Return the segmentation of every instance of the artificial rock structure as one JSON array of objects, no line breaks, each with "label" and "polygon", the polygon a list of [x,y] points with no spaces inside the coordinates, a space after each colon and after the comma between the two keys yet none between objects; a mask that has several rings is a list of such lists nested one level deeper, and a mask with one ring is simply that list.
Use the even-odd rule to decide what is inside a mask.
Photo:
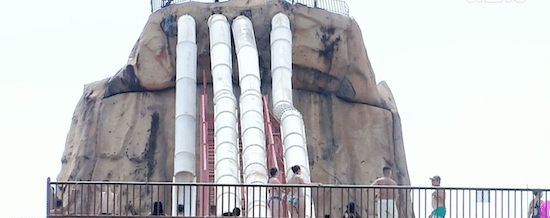
[{"label": "artificial rock structure", "polygon": [[[199,106],[187,103],[197,100],[204,71],[206,76],[209,106],[207,112],[228,111],[219,115],[226,122],[237,118],[230,107],[239,108],[238,104],[254,105],[259,99],[258,94],[268,95],[274,101],[270,106],[284,125],[284,117],[300,118],[304,126],[295,131],[302,131],[306,147],[297,149],[305,151],[307,159],[288,158],[288,167],[297,164],[305,168],[306,177],[312,181],[329,184],[369,184],[380,176],[382,166],[392,166],[397,184],[408,185],[409,181],[398,112],[389,87],[383,82],[377,84],[356,22],[348,17],[283,1],[235,0],[227,2],[212,4],[192,2],[170,6],[152,14],[132,52],[127,64],[112,77],[86,85],[81,99],[76,108],[62,161],[63,165],[58,181],[105,181],[196,182],[196,169],[199,157],[192,152],[198,151],[198,125],[194,116]],[[273,33],[281,23],[273,20],[280,14],[288,19],[291,44],[272,39],[285,33]],[[245,114],[258,116],[253,106],[240,106],[241,126],[250,123],[250,132],[243,131],[242,135],[258,135],[258,130]],[[260,183],[267,181],[266,174],[255,171],[249,174],[245,171],[245,182]],[[258,155],[251,155],[250,169],[266,167],[259,163]],[[181,126],[196,126],[179,137],[175,134]],[[277,53],[274,47],[291,47],[291,54]],[[232,160],[225,158],[223,166],[229,168],[218,172],[231,172]],[[250,144],[248,151],[256,152],[261,149],[261,142]],[[225,139],[236,130],[216,129]],[[186,103],[178,103],[176,97],[186,92]],[[220,173],[217,177],[223,183],[233,183]],[[185,141],[193,146],[180,147],[178,141]],[[218,126],[230,126],[234,124],[215,121]],[[228,40],[232,29],[234,45]],[[221,78],[225,78],[224,86],[218,85]],[[225,53],[221,59],[216,59],[219,53]],[[286,81],[291,84],[277,87]],[[280,67],[286,61],[289,67]],[[232,146],[226,143],[216,147]],[[287,152],[291,156],[297,152]]]}]

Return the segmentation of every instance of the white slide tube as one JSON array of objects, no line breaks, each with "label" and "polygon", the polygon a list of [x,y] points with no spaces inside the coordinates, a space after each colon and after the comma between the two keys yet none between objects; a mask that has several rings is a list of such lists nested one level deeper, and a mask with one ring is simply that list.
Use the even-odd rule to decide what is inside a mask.
[{"label": "white slide tube", "polygon": [[[237,126],[236,106],[237,102],[233,92],[232,75],[232,63],[230,35],[230,27],[226,17],[220,14],[216,14],[209,17],[208,23],[210,32],[211,65],[212,69],[215,113],[214,115],[215,141],[215,182],[223,184],[240,184],[236,124]],[[230,212],[236,207],[240,208],[240,189],[237,187],[226,187],[217,187],[217,216],[221,216],[225,212]]]},{"label": "white slide tube", "polygon": [[[235,43],[239,72],[239,82],[241,93],[240,97],[241,129],[243,152],[242,151],[244,182],[246,184],[266,184],[268,180],[267,172],[264,121],[262,98],[260,88],[261,82],[259,68],[259,60],[252,23],[246,16],[239,16],[233,20],[232,28],[233,36]],[[255,187],[250,187],[246,189],[247,201],[247,216],[256,217],[266,217],[271,214],[268,210],[266,199],[267,199],[265,188]]]},{"label": "white slide tube", "polygon": [[276,116],[280,119],[284,111],[293,109],[292,90],[292,33],[290,29],[290,23],[288,17],[280,12],[272,18],[272,29],[270,38],[271,42],[271,60],[272,82],[273,85],[272,90],[272,94],[273,110]]},{"label": "white slide tube", "polygon": [[[178,41],[176,49],[177,58],[176,73],[176,95],[175,140],[174,163],[174,173],[173,182],[187,182],[191,183],[196,181],[195,163],[196,133],[196,86],[197,53],[195,20],[190,15],[183,15],[178,20]],[[196,188],[187,186],[181,187],[174,186],[173,193],[172,215],[177,217],[177,212],[178,205],[184,205],[184,210],[185,216],[195,216],[196,212]]]},{"label": "white slide tube", "polygon": [[[310,176],[309,159],[307,151],[305,128],[302,115],[298,110],[294,108],[292,98],[292,35],[289,18],[284,13],[279,13],[272,18],[271,45],[271,62],[273,110],[276,116],[280,119],[282,127],[282,139],[284,147],[285,167],[285,173],[288,179],[293,174],[291,167],[295,165],[300,166],[302,175],[308,183],[311,181]],[[305,189],[305,217],[315,217],[311,196],[311,189]]]}]

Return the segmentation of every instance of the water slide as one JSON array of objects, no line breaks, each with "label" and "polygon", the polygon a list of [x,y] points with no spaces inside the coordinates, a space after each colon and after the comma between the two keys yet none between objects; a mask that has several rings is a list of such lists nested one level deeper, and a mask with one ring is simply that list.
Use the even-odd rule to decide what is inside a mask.
[{"label": "water slide", "polygon": [[[237,107],[236,97],[233,92],[232,75],[232,61],[230,36],[230,27],[226,17],[220,14],[214,14],[209,18],[208,23],[210,30],[211,67],[213,80],[214,104],[215,112],[214,116],[215,152],[215,182],[223,184],[240,184],[238,153],[237,138]],[[220,216],[224,213],[232,211],[233,208],[240,208],[240,189],[227,187],[217,187],[217,215]]]},{"label": "water slide", "polygon": [[[291,167],[297,165],[301,167],[301,174],[307,182],[310,182],[310,174],[304,122],[301,113],[293,106],[292,93],[292,35],[289,18],[284,13],[278,13],[272,18],[271,45],[271,65],[273,110],[276,117],[280,120],[282,128],[282,139],[284,148],[285,168],[285,173],[287,176],[287,181],[293,173]],[[311,199],[311,189],[305,189],[305,209],[304,217],[314,217]]]},{"label": "water slide", "polygon": [[[264,120],[262,96],[260,89],[261,82],[259,68],[259,60],[252,23],[246,16],[239,16],[233,20],[232,28],[233,36],[235,43],[239,72],[239,84],[241,92],[240,99],[240,111],[242,138],[243,175],[245,184],[266,184],[268,181],[266,155]],[[246,206],[248,216],[259,217],[267,217],[267,214],[272,214],[268,210],[266,199],[267,198],[265,189],[248,187],[246,192],[248,201]]]},{"label": "water slide", "polygon": [[[239,16],[233,20],[231,29],[226,17],[220,14],[214,14],[208,20],[210,35],[210,50],[214,108],[215,182],[222,184],[267,184],[266,152],[264,122],[258,56],[252,23],[246,16]],[[293,106],[292,95],[292,33],[290,29],[290,21],[286,15],[279,13],[273,17],[271,36],[271,62],[273,111],[281,123],[285,162],[285,175],[292,175],[291,167],[297,165],[301,167],[302,176],[309,182],[310,175],[304,123],[301,113]],[[195,20],[186,14],[178,19],[178,33],[176,79],[176,139],[174,163],[174,182],[196,182],[195,164],[196,104],[196,84],[197,54]],[[216,192],[217,216],[241,207],[241,190],[237,188],[219,187]],[[232,29],[239,69],[239,84],[241,92],[239,102],[243,152],[239,154],[237,127],[237,101],[233,91],[232,68],[231,30]],[[269,217],[270,213],[267,206],[265,191],[257,190],[247,190],[247,216],[262,217]],[[175,188],[173,195],[172,215],[178,215],[177,207],[182,204],[185,206],[185,216],[195,216],[196,189],[182,190]],[[305,217],[314,217],[310,189],[305,189]],[[240,181],[241,166],[239,166],[239,155],[243,158],[242,170],[244,181]],[[183,192],[192,194],[184,197]]]},{"label": "water slide", "polygon": [[[195,21],[190,15],[183,15],[178,20],[178,41],[176,49],[177,58],[176,73],[176,90],[175,131],[174,170],[173,182],[177,183],[180,182],[196,182],[195,161],[195,154],[196,114],[196,80],[197,58],[197,51],[195,27]],[[174,186],[173,191],[173,197],[172,214],[177,216],[177,212],[178,205],[184,205],[185,216],[194,216],[196,213],[195,209],[196,201],[196,188],[192,187],[180,187]],[[193,194],[184,195],[183,193],[191,193]]]}]

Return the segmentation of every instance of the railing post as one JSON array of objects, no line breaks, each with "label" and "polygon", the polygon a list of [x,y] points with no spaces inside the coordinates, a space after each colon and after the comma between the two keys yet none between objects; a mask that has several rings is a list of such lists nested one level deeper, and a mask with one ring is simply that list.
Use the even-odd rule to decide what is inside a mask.
[{"label": "railing post", "polygon": [[47,199],[46,206],[47,204],[46,211],[47,209],[46,213],[46,217],[49,217],[50,205],[51,204],[50,199],[51,192],[50,189],[50,184],[51,180],[49,176],[47,179]]}]

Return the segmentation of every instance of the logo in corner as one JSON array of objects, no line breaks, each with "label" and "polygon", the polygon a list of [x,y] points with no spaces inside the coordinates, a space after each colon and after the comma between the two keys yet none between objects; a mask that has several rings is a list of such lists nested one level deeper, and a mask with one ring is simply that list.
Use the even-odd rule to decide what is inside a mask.
[{"label": "logo in corner", "polygon": [[523,3],[527,1],[525,0],[465,0],[469,3],[509,3],[513,2],[518,3]]}]

